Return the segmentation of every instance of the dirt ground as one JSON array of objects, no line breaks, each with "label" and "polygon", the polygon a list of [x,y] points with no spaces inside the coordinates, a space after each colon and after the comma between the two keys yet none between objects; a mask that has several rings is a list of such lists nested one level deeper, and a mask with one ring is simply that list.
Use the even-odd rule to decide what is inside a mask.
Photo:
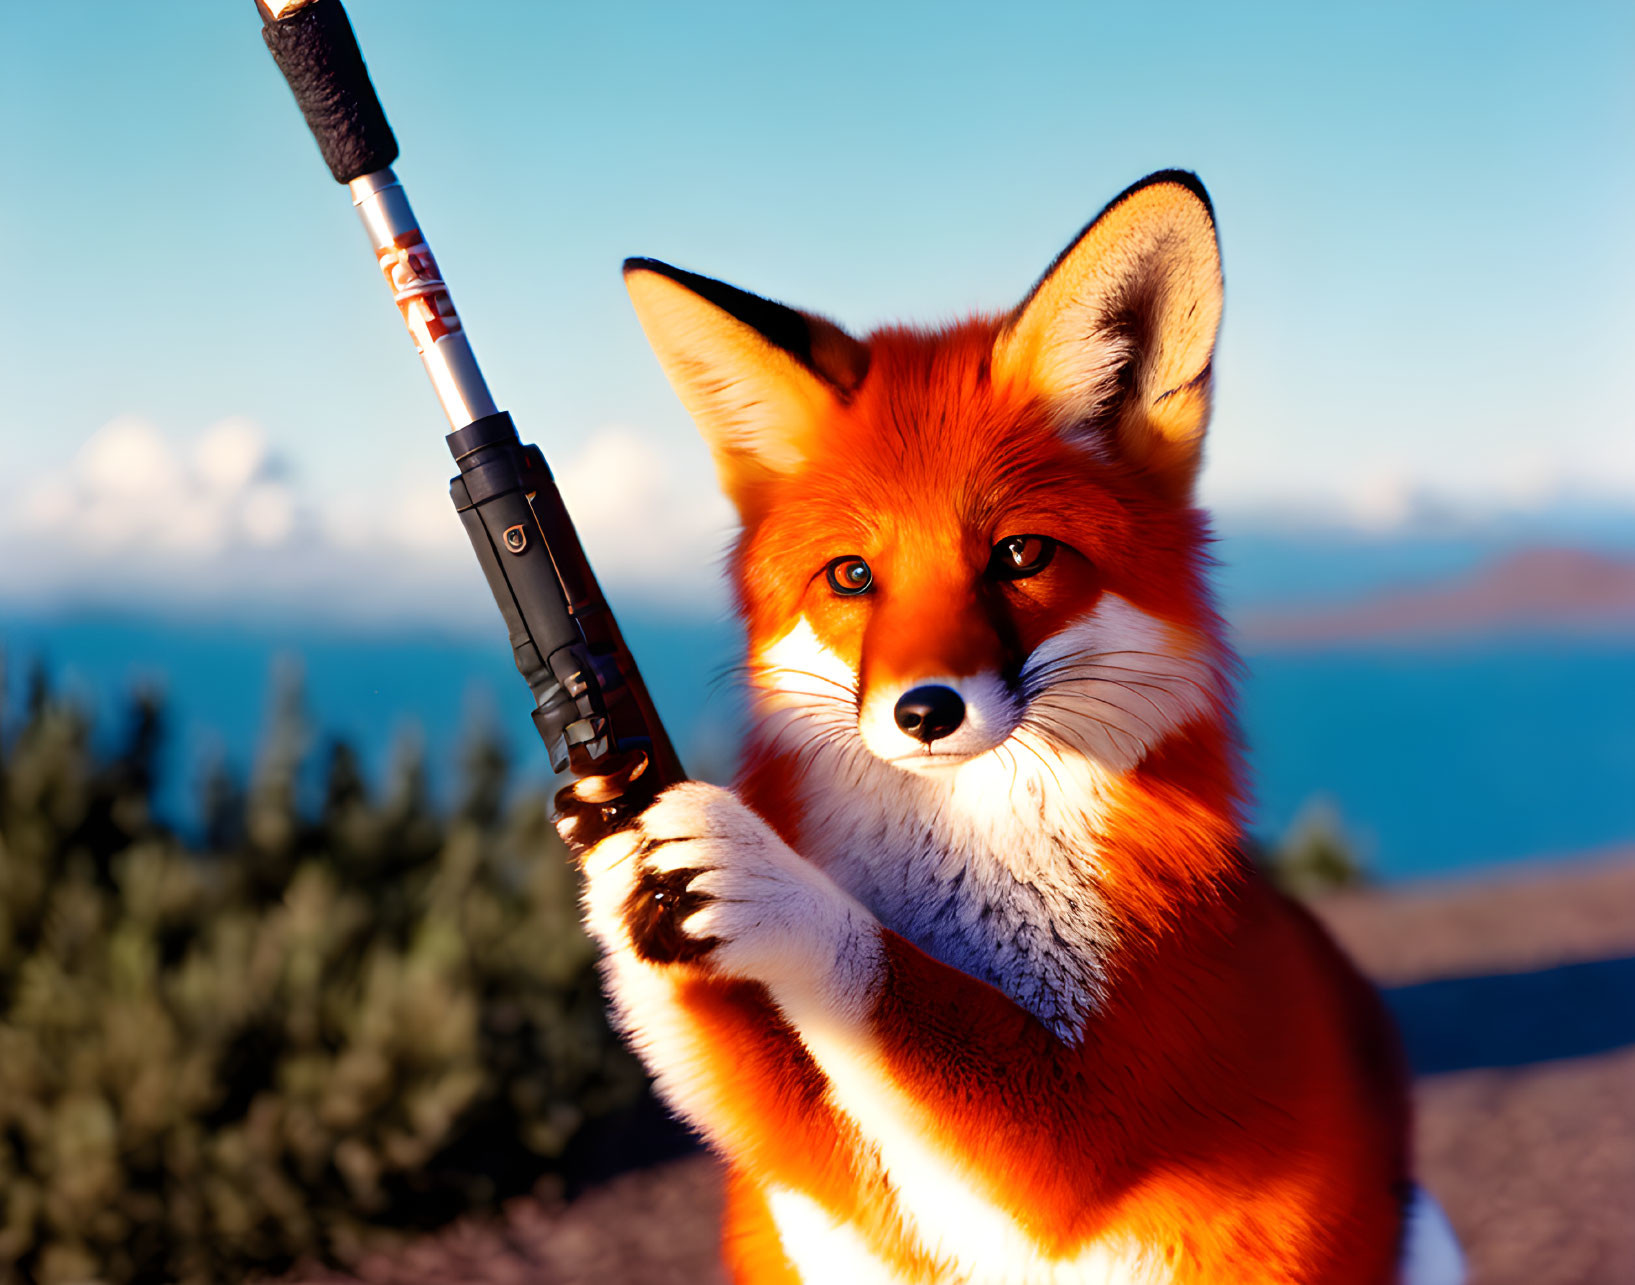
[{"label": "dirt ground", "polygon": [[1410,894],[1346,897],[1320,906],[1323,916],[1358,961],[1387,990],[1417,1068],[1434,1061],[1452,1068],[1418,1076],[1417,1085],[1419,1175],[1441,1200],[1464,1244],[1474,1285],[1629,1285],[1635,1281],[1635,851],[1561,870],[1530,870],[1490,882],[1421,888]]},{"label": "dirt ground", "polygon": [[[1635,1280],[1635,851],[1564,867],[1524,870],[1499,878],[1329,899],[1317,908],[1346,946],[1387,992],[1416,1069],[1420,1179],[1438,1195],[1466,1246],[1473,1285],[1628,1285]],[[720,1198],[718,1167],[710,1157],[699,1153],[613,1178],[569,1202],[526,1199],[513,1202],[498,1221],[462,1223],[398,1251],[358,1263],[354,1275],[315,1273],[298,1278],[311,1285],[445,1283],[449,1285],[702,1285],[723,1280],[714,1245]]]}]

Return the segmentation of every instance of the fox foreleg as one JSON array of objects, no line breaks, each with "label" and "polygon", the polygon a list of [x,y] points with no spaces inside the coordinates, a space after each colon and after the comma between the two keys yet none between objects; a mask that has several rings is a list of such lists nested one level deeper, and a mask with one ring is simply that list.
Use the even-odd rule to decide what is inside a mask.
[{"label": "fox foreleg", "polygon": [[[754,1145],[755,1139],[734,1137],[736,1125],[757,1132],[756,1123],[732,1105],[741,1099],[746,1060],[765,1059],[770,1039],[785,1060],[803,1062],[807,1027],[856,1029],[869,1023],[882,960],[880,924],[868,910],[786,844],[765,821],[724,788],[690,782],[665,791],[628,829],[602,840],[584,857],[586,924],[604,951],[604,977],[617,1020],[674,1108],[730,1151]],[[787,1066],[779,1079],[799,1082],[800,1069]],[[767,1032],[768,1017],[781,1018],[787,1029]]]},{"label": "fox foreleg", "polygon": [[[815,1153],[845,1154],[860,1132],[886,1163],[903,1196],[922,1209],[957,1209],[942,1181],[955,1157],[982,1154],[1003,1140],[1016,1203],[1082,1186],[1086,1179],[1063,1155],[1076,1150],[1073,1127],[1060,1108],[1083,1091],[1077,1054],[995,988],[931,958],[891,931],[726,789],[691,783],[667,790],[630,828],[599,843],[585,858],[587,924],[605,951],[604,974],[617,1019],[671,1106],[726,1152],[776,1180],[791,1143]],[[948,1228],[926,1226],[933,1240],[953,1246],[980,1225],[953,1217]]]}]

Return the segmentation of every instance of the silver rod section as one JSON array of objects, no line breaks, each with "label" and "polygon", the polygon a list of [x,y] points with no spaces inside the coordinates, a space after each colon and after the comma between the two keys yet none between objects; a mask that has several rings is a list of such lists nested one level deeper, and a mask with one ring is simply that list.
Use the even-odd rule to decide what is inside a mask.
[{"label": "silver rod section", "polygon": [[498,411],[480,371],[444,281],[394,172],[388,168],[352,180],[349,189],[381,268],[452,429],[458,429]]}]

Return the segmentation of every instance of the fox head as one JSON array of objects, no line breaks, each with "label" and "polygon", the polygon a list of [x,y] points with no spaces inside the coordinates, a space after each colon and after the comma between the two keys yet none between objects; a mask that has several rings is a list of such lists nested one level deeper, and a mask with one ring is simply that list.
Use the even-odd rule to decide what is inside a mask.
[{"label": "fox head", "polygon": [[1130,187],[1081,232],[1015,309],[935,330],[883,329],[859,340],[831,322],[653,260],[630,259],[624,274],[641,323],[669,379],[702,431],[743,524],[731,564],[748,631],[763,753],[835,752],[874,770],[947,778],[986,763],[1015,777],[1019,765],[1083,761],[1106,773],[1126,772],[1189,722],[1223,716],[1225,659],[1204,577],[1206,526],[1190,500],[1210,408],[1212,351],[1222,308],[1221,270],[1211,206],[1192,175],[1165,171]]}]

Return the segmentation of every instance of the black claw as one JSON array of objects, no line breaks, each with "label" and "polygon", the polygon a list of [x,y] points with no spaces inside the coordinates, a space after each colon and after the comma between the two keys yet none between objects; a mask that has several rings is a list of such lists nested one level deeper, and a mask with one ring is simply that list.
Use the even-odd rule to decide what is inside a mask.
[{"label": "black claw", "polygon": [[690,888],[691,881],[704,870],[697,868],[684,868],[665,872],[645,870],[625,904],[626,921],[634,949],[639,957],[654,963],[681,963],[694,961],[709,953],[720,942],[716,937],[694,938],[684,932],[681,925],[686,918],[711,902],[713,897]]},{"label": "black claw", "polygon": [[649,837],[644,839],[638,849],[638,855],[644,855],[670,844],[682,842],[693,842],[697,836],[674,836],[667,838],[655,838]]}]

